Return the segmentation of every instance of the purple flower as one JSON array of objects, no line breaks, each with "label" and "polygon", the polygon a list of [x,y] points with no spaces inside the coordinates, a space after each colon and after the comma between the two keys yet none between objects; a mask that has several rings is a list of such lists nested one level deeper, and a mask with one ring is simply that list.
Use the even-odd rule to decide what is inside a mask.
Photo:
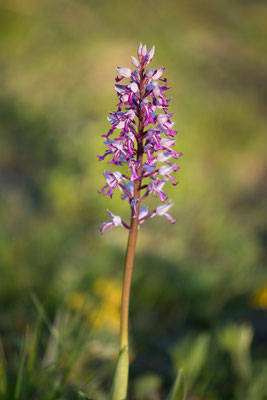
[{"label": "purple flower", "polygon": [[107,210],[109,215],[111,219],[112,220],[108,222],[104,222],[100,228],[100,232],[103,234],[105,230],[109,230],[115,226],[123,226],[127,229],[131,229],[130,228],[126,223],[122,221],[121,217],[114,215],[111,211]]},{"label": "purple flower", "polygon": [[160,198],[162,202],[166,201],[168,197],[167,197],[165,193],[161,190],[167,181],[168,180],[162,179],[161,180],[157,178],[158,179],[152,180],[150,181],[148,185],[147,192],[148,194],[153,193],[156,198],[157,194]]},{"label": "purple flower", "polygon": [[111,219],[112,220],[108,222],[104,222],[101,228],[100,229],[101,233],[104,234],[102,233],[106,230],[108,230],[115,226],[122,226],[122,221],[120,217],[115,215],[111,212],[108,210],[107,210],[109,215]]},{"label": "purple flower", "polygon": [[[113,173],[109,171],[105,171],[104,174],[103,174],[106,180],[106,185],[102,188],[103,189],[99,192],[105,195],[110,195],[111,199],[113,195],[113,190],[119,186],[122,179],[122,174],[118,171],[113,172]],[[106,193],[105,191],[106,189]]]},{"label": "purple flower", "polygon": [[154,211],[152,216],[156,215],[159,216],[163,216],[167,218],[171,223],[175,223],[175,221],[167,212],[173,205],[173,203],[169,202],[168,204],[162,205],[157,207],[155,211]]},{"label": "purple flower", "polygon": [[[122,199],[128,201],[131,209],[132,216],[131,220],[138,218],[138,224],[143,223],[146,219],[156,216],[164,216],[172,223],[176,222],[167,212],[173,205],[172,201],[161,205],[150,211],[143,203],[149,195],[157,196],[163,204],[168,198],[162,187],[170,180],[173,185],[178,185],[172,174],[178,170],[179,166],[171,162],[172,158],[177,159],[183,153],[177,153],[174,149],[177,131],[173,130],[174,123],[171,119],[174,114],[167,112],[170,100],[165,94],[168,89],[167,80],[162,78],[165,68],[147,68],[155,53],[155,45],[148,52],[145,44],[140,43],[137,52],[138,59],[131,56],[131,61],[135,69],[133,71],[127,67],[117,67],[118,75],[114,87],[119,100],[117,111],[111,112],[108,120],[112,127],[105,136],[104,144],[108,147],[103,156],[97,156],[102,162],[106,157],[111,159],[107,163],[119,166],[126,166],[125,173],[117,171],[104,171],[106,182],[100,193],[108,195],[112,198],[114,190],[119,189],[122,193]],[[100,229],[101,233],[115,226],[123,226],[127,229],[132,229],[121,218],[108,211],[111,220],[104,223]],[[119,83],[124,80],[124,84]],[[109,138],[114,135],[113,139]]]}]

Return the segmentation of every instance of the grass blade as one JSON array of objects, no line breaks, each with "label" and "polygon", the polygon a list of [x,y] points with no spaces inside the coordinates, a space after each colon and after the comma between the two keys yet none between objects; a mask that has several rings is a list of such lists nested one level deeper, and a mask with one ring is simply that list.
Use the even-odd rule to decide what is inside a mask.
[{"label": "grass blade", "polygon": [[29,357],[28,364],[27,368],[29,377],[31,377],[35,366],[36,358],[37,354],[39,337],[42,319],[41,315],[39,313],[38,317],[33,333],[29,347]]},{"label": "grass blade", "polygon": [[175,381],[171,392],[168,398],[168,400],[185,400],[186,393],[185,388],[185,383],[183,371],[181,368],[178,372],[177,376]]},{"label": "grass blade", "polygon": [[28,329],[26,329],[26,333],[21,349],[21,353],[18,372],[15,388],[14,400],[19,400],[22,390],[23,379],[25,372],[25,363],[27,348]]}]

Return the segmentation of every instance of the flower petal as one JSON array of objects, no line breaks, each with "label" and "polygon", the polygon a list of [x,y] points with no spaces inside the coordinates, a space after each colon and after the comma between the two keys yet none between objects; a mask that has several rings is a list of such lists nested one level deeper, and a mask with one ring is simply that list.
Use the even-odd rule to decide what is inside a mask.
[{"label": "flower petal", "polygon": [[134,82],[133,82],[129,84],[128,87],[133,93],[137,93],[139,90],[138,85]]},{"label": "flower petal", "polygon": [[147,48],[145,44],[142,49],[142,52],[141,53],[143,57],[147,54]]},{"label": "flower petal", "polygon": [[155,47],[154,44],[147,54],[147,60],[149,63],[152,59],[154,55],[155,51]]},{"label": "flower petal", "polygon": [[131,56],[130,59],[131,57],[131,61],[134,66],[138,68],[139,67],[139,63],[137,59],[135,57]]},{"label": "flower petal", "polygon": [[128,68],[117,67],[117,70],[120,75],[124,77],[130,77],[132,73],[132,71]]},{"label": "flower petal", "polygon": [[140,42],[137,52],[138,56],[140,57],[142,54],[142,47],[143,47],[141,42]]}]

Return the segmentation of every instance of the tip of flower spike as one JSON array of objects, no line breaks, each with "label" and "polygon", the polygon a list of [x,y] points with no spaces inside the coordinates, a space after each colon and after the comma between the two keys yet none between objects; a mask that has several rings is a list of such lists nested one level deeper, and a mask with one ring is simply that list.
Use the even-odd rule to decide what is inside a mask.
[{"label": "tip of flower spike", "polygon": [[[105,171],[105,184],[100,193],[112,197],[115,189],[122,192],[122,199],[127,201],[134,212],[134,217],[138,219],[138,225],[147,219],[159,215],[174,223],[174,219],[167,213],[174,203],[163,204],[168,201],[168,196],[163,190],[163,186],[167,182],[177,185],[172,174],[180,168],[168,159],[177,158],[182,154],[174,151],[174,136],[177,132],[173,130],[172,113],[168,113],[168,107],[170,99],[166,97],[165,92],[169,89],[166,78],[161,78],[165,67],[148,69],[147,66],[154,56],[156,46],[152,46],[150,50],[140,42],[138,49],[138,57],[130,57],[134,68],[117,68],[118,73],[114,87],[119,100],[117,111],[111,112],[109,117],[107,118],[111,125],[107,135],[103,135],[107,148],[103,156],[99,156],[99,160],[112,157],[108,164],[115,166],[122,166],[126,173]],[[100,228],[101,233],[114,227],[122,226],[131,231],[131,228],[121,218],[108,210],[109,216]],[[147,207],[142,207],[141,203],[150,195],[156,197],[161,201],[161,205],[149,212]],[[140,181],[140,190],[145,190],[136,200],[134,190],[136,180]],[[144,127],[148,126],[143,132],[142,138],[138,135],[140,118],[142,118]],[[140,161],[138,153],[138,145],[142,142],[144,159]],[[111,140],[109,136],[117,129],[118,135]],[[124,77],[127,77],[127,82],[120,84]],[[144,177],[146,183],[141,183]]]}]

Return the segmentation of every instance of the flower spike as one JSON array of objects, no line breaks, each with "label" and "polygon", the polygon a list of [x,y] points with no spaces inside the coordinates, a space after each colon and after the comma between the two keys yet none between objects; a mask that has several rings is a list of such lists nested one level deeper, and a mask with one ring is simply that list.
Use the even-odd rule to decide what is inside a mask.
[{"label": "flower spike", "polygon": [[[168,214],[168,210],[173,206],[172,202],[165,203],[168,197],[163,188],[170,181],[175,187],[177,183],[172,175],[180,168],[177,164],[172,162],[171,158],[176,159],[183,154],[174,150],[177,131],[173,129],[172,113],[168,112],[170,98],[166,97],[165,92],[170,89],[167,85],[167,80],[162,78],[165,68],[146,68],[153,58],[155,53],[155,45],[147,52],[146,45],[140,44],[137,51],[139,62],[135,57],[131,56],[131,62],[136,69],[134,71],[126,67],[117,67],[118,75],[114,87],[119,100],[117,111],[111,112],[108,120],[112,126],[108,133],[104,135],[107,149],[103,156],[98,156],[99,160],[110,158],[108,164],[118,166],[126,165],[128,176],[119,171],[113,171],[108,170],[104,172],[106,183],[100,192],[112,198],[114,190],[118,189],[122,194],[122,199],[128,201],[132,212],[131,221],[135,219],[139,225],[149,218],[156,216],[165,216],[172,224],[176,221]],[[108,211],[111,220],[104,223],[100,229],[101,233],[116,226],[122,226],[129,230],[132,228],[119,217]],[[143,202],[151,195],[158,198],[161,203],[155,210],[149,211],[147,206]],[[124,84],[118,83],[126,79]],[[112,140],[108,137],[115,136]]]}]

